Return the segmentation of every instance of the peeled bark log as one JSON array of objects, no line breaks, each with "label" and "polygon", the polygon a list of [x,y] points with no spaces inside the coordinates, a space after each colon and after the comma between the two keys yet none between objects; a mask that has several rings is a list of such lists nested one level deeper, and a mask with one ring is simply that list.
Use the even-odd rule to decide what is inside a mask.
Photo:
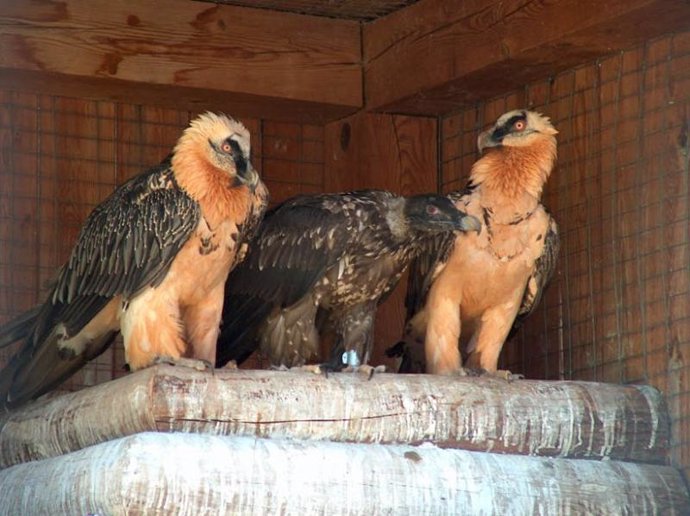
[{"label": "peeled bark log", "polygon": [[104,443],[63,456],[11,467],[0,472],[0,515],[87,514],[115,515],[146,514],[206,515],[231,514],[508,514],[512,515],[611,514],[690,514],[690,503],[679,472],[666,466],[516,456],[443,449],[428,444],[418,447],[395,445],[355,444],[182,434],[144,433]]},{"label": "peeled bark log", "polygon": [[579,458],[604,458],[663,463],[668,449],[669,423],[660,393],[648,386],[621,386],[589,382],[505,381],[496,379],[380,374],[368,381],[360,375],[344,373],[325,377],[305,372],[245,371],[216,370],[214,374],[183,367],[157,366],[114,381],[47,400],[41,400],[5,416],[0,423],[0,468],[23,462],[55,456],[116,438],[146,431],[182,432],[373,443],[434,443],[439,446],[508,453]]}]

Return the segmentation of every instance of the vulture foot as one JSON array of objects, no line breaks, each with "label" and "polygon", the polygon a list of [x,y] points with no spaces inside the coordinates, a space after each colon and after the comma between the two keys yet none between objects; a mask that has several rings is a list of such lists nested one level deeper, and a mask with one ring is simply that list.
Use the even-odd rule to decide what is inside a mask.
[{"label": "vulture foot", "polygon": [[174,358],[166,356],[159,356],[154,360],[153,365],[164,364],[191,368],[201,372],[209,371],[214,372],[214,365],[209,361],[202,359],[197,359],[182,357],[178,358]]},{"label": "vulture foot", "polygon": [[308,365],[296,366],[288,369],[291,371],[305,372],[309,372],[318,375],[322,375],[322,374],[327,376],[327,371],[323,364],[310,364]]},{"label": "vulture foot", "polygon": [[342,369],[343,372],[350,372],[364,374],[367,380],[371,379],[375,373],[385,373],[386,369],[385,365],[373,366],[365,364],[355,366],[348,366]]},{"label": "vulture foot", "polygon": [[457,376],[467,376],[491,378],[495,378],[508,381],[512,381],[525,378],[523,374],[515,374],[508,370],[498,370],[491,372],[481,368],[461,368]]}]

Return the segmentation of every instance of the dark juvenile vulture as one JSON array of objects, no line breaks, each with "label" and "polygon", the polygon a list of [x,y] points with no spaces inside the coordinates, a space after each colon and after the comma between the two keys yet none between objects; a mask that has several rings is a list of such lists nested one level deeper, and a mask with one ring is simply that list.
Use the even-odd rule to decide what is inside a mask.
[{"label": "dark juvenile vulture", "polygon": [[[407,297],[408,321],[403,342],[388,350],[389,355],[403,354],[400,372],[427,372],[437,374],[463,374],[461,352],[467,357],[466,366],[472,370],[496,374],[500,351],[511,330],[533,311],[554,271],[559,248],[559,240],[556,223],[540,202],[543,187],[551,172],[556,158],[556,131],[547,118],[535,112],[516,110],[502,115],[492,128],[482,133],[478,139],[479,152],[487,151],[473,166],[466,189],[449,194],[456,207],[482,220],[482,229],[479,233],[438,236],[426,252],[411,265]],[[509,376],[509,372],[498,372],[503,376]]]},{"label": "dark juvenile vulture", "polygon": [[159,165],[123,184],[91,213],[84,225],[68,261],[59,272],[55,285],[43,305],[9,323],[0,332],[0,343],[23,337],[25,343],[0,374],[0,403],[14,406],[48,391],[106,349],[119,331],[123,334],[126,361],[132,370],[148,366],[160,358],[175,360],[187,357],[213,362],[222,309],[225,281],[230,270],[246,251],[246,242],[262,217],[267,201],[267,191],[250,162],[250,135],[242,123],[228,117],[207,113],[195,119],[183,133],[169,158]]},{"label": "dark juvenile vulture", "polygon": [[337,370],[347,366],[354,369],[367,363],[372,347],[374,318],[377,305],[394,287],[412,259],[423,250],[426,241],[431,235],[478,229],[479,222],[455,209],[449,199],[436,195],[420,195],[406,198],[384,191],[369,190],[349,193],[302,196],[289,200],[267,214],[245,261],[228,278],[221,333],[217,350],[217,367],[232,360],[240,363],[259,347],[274,366],[298,366],[313,358],[319,350],[320,334],[327,326],[336,334],[335,350],[326,369]]}]

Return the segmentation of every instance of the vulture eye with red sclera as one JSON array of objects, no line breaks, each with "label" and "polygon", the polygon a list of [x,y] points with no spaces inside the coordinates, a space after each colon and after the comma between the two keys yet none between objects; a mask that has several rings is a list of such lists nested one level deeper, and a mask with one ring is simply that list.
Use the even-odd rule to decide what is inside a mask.
[{"label": "vulture eye with red sclera", "polygon": [[516,131],[522,131],[526,128],[526,124],[525,121],[521,120],[519,120],[515,122],[514,126],[513,126]]}]

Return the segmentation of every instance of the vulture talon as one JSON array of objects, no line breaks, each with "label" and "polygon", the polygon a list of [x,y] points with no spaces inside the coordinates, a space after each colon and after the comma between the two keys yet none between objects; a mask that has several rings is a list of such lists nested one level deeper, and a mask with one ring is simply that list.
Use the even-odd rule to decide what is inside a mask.
[{"label": "vulture talon", "polygon": [[214,366],[210,361],[203,359],[196,359],[185,357],[174,358],[167,356],[158,356],[153,363],[154,365],[163,364],[190,368],[199,371],[204,372],[209,371],[213,374],[214,370]]},{"label": "vulture talon", "polygon": [[228,363],[223,366],[223,369],[230,370],[238,370],[238,366],[236,361],[234,360],[229,360]]},{"label": "vulture talon", "polygon": [[503,370],[489,371],[480,367],[475,368],[471,367],[466,368],[461,368],[465,371],[465,376],[493,378],[504,380],[510,382],[520,379],[524,379],[524,375],[520,374],[514,374],[508,370]]},{"label": "vulture talon", "polygon": [[355,366],[348,366],[343,369],[343,372],[360,373],[366,376],[366,380],[368,381],[372,379],[375,373],[385,373],[386,370],[385,365],[373,366],[365,364]]},{"label": "vulture talon", "polygon": [[493,373],[486,373],[489,375],[494,377],[503,379],[509,382],[523,379],[526,377],[522,374],[517,373],[513,373],[508,370],[498,370]]}]

